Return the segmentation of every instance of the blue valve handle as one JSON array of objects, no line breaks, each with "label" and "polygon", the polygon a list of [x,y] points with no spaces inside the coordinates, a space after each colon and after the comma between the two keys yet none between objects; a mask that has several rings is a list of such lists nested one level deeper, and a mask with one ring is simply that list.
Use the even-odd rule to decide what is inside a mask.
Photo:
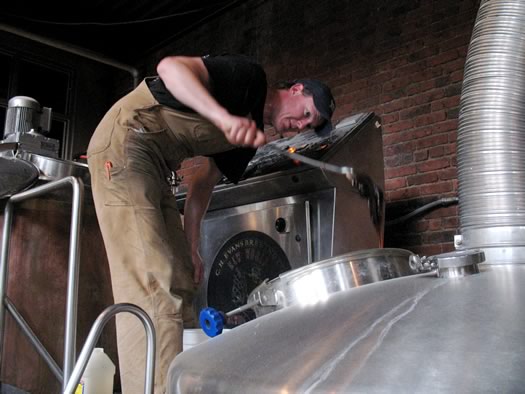
[{"label": "blue valve handle", "polygon": [[210,337],[214,337],[222,333],[224,326],[225,322],[225,318],[224,314],[211,307],[208,307],[201,310],[199,317],[199,322],[201,327],[206,334]]}]

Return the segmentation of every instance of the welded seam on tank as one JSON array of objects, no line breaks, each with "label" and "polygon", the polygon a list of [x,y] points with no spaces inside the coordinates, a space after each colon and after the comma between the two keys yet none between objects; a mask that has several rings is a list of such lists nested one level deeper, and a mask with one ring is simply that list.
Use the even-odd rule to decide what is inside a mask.
[{"label": "welded seam on tank", "polygon": [[380,333],[373,348],[368,353],[366,358],[361,362],[359,367],[353,375],[357,375],[372,355],[382,344],[389,331],[398,321],[402,319],[414,310],[422,298],[435,289],[447,283],[447,281],[440,281],[434,286],[418,293],[413,297],[402,302],[378,319],[361,335],[340,352],[339,355],[318,369],[318,373],[311,377],[309,381],[316,380],[309,385],[307,381],[303,386],[307,386],[302,390],[305,394],[310,393],[320,384],[327,380],[330,375],[339,364],[347,355],[350,351],[364,339],[370,336],[377,326],[390,318],[407,304],[412,303],[409,308],[389,321]]}]

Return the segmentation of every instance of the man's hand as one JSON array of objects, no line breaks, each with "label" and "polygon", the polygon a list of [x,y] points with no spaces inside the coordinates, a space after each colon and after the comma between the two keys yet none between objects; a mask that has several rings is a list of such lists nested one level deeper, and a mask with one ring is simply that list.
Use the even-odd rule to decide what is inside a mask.
[{"label": "man's hand", "polygon": [[254,147],[256,148],[266,143],[266,139],[264,133],[258,129],[256,123],[251,119],[245,117],[241,117],[229,114],[224,114],[221,119],[219,126],[224,133],[228,141],[234,145],[238,145]]},{"label": "man's hand", "polygon": [[203,278],[203,266],[202,257],[201,257],[199,252],[197,251],[193,253],[192,254],[192,262],[194,267],[194,271],[193,280],[195,285],[199,285],[201,282]]}]

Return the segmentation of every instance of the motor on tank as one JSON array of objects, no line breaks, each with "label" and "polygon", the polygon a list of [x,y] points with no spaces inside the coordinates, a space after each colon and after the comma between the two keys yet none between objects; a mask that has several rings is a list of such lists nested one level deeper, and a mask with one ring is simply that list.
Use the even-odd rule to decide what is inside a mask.
[{"label": "motor on tank", "polygon": [[9,100],[6,117],[2,143],[13,143],[16,150],[25,151],[56,158],[59,156],[59,150],[60,142],[55,139],[45,137],[44,134],[50,131],[51,127],[51,119],[52,109],[47,107],[42,107],[34,98],[23,96],[15,96]]}]

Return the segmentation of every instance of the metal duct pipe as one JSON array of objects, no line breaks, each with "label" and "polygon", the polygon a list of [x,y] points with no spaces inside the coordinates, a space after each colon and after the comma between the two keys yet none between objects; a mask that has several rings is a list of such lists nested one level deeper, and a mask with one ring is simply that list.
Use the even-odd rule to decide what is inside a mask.
[{"label": "metal duct pipe", "polygon": [[135,68],[126,64],[119,62],[89,50],[56,40],[51,39],[35,34],[26,31],[0,22],[0,30],[46,45],[52,47],[83,57],[90,59],[94,61],[120,69],[130,73],[133,78],[133,85],[134,87],[138,86],[139,80],[139,71]]},{"label": "metal duct pipe", "polygon": [[488,261],[495,263],[516,262],[525,255],[525,2],[521,0],[483,0],[479,9],[470,44],[466,61],[460,107],[458,137],[458,154],[459,205],[461,228],[461,248],[480,248],[484,250]]}]

